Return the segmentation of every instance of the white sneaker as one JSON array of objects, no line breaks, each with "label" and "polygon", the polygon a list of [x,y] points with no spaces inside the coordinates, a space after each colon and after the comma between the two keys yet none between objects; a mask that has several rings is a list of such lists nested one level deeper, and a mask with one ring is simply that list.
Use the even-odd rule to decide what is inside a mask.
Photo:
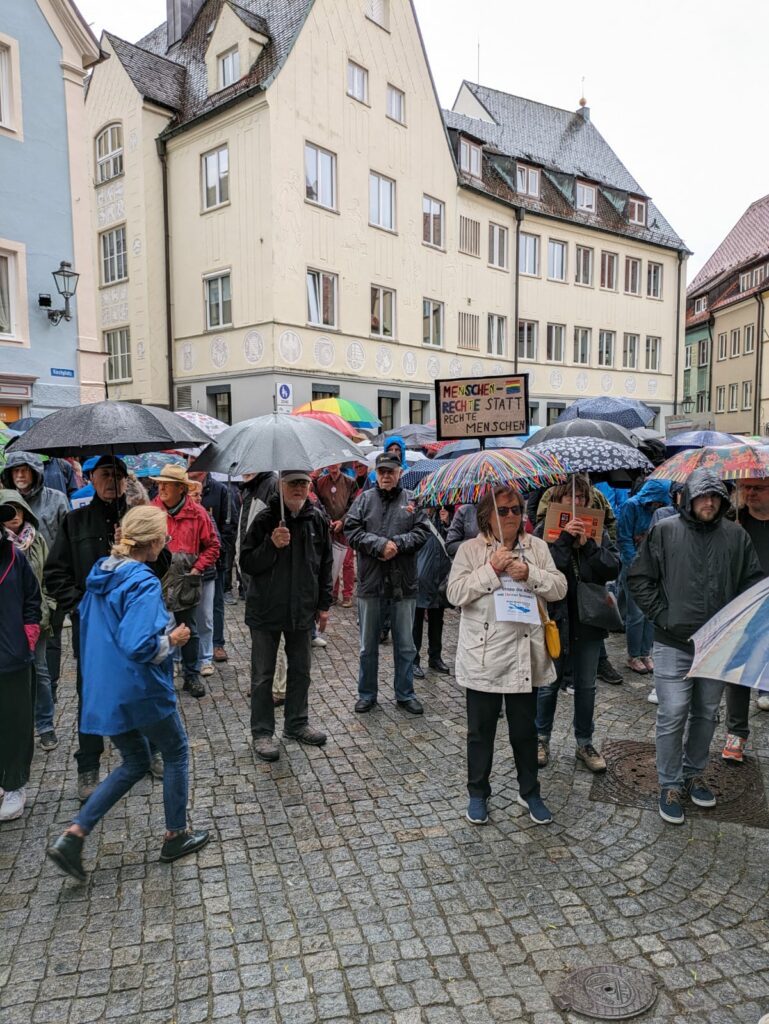
[{"label": "white sneaker", "polygon": [[327,647],[328,643],[327,640],[320,635],[313,638],[311,642],[313,647],[323,648]]},{"label": "white sneaker", "polygon": [[656,688],[652,688],[649,693],[647,697],[647,702],[657,705],[659,703],[656,691]]},{"label": "white sneaker", "polygon": [[200,671],[200,676],[210,676],[214,674],[214,666],[211,662],[202,664]]},{"label": "white sneaker", "polygon": [[26,797],[26,793],[24,788],[13,791],[6,791],[0,809],[0,821],[8,821],[16,819],[22,816],[25,807]]},{"label": "white sneaker", "polygon": [[758,697],[757,701],[757,705],[760,710],[765,711],[769,711],[769,694],[765,694]]}]

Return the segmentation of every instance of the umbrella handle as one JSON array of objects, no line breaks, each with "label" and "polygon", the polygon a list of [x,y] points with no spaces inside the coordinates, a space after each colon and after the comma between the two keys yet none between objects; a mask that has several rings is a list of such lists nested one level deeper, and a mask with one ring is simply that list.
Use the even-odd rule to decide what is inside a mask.
[{"label": "umbrella handle", "polygon": [[285,527],[285,514],[284,501],[282,489],[282,471],[278,470],[278,483],[280,507],[280,526]]}]

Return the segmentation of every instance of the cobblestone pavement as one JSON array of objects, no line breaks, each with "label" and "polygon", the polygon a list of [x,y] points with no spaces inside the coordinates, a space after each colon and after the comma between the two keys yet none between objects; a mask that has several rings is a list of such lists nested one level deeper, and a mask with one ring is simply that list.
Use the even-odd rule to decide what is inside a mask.
[{"label": "cobblestone pavement", "polygon": [[[655,812],[590,801],[591,775],[575,763],[567,726],[569,697],[559,707],[552,762],[541,781],[556,823],[536,828],[517,805],[513,759],[499,732],[489,827],[475,828],[464,822],[464,700],[452,680],[432,675],[417,688],[427,713],[418,720],[397,709],[387,680],[381,687],[379,709],[362,717],[352,713],[358,652],[354,610],[333,610],[328,649],[314,652],[313,721],[330,732],[326,748],[308,749],[287,741],[276,765],[254,764],[249,742],[248,639],[240,606],[227,609],[230,659],[210,680],[210,695],[198,703],[183,695],[181,705],[191,741],[191,812],[195,825],[213,829],[215,838],[201,854],[166,867],[158,862],[162,825],[161,785],[147,777],[105,820],[87,842],[88,885],[76,886],[43,858],[46,843],[76,811],[73,666],[67,659],[57,724],[62,744],[48,756],[36,751],[25,817],[0,828],[0,1023],[119,1021],[123,1024],[364,1022],[370,1024],[479,1024],[520,1021],[549,1024],[586,1019],[557,1011],[551,995],[568,972],[585,965],[611,963],[645,967],[657,977],[661,991],[655,1007],[637,1020],[674,1024],[754,1024],[769,1007],[769,957],[767,831],[696,818],[677,828],[665,825]],[[646,701],[648,683],[629,674],[621,688],[599,684],[596,739],[645,739],[653,733],[654,708]],[[767,762],[769,715],[754,713],[751,751]],[[456,615],[448,613],[445,655],[454,653]],[[382,677],[390,680],[390,647],[384,647]],[[611,654],[622,663],[621,638],[611,639]]]}]

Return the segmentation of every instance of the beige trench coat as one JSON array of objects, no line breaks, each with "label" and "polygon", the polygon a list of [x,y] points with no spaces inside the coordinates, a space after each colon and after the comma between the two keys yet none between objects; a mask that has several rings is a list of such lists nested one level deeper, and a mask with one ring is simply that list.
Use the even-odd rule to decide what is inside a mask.
[{"label": "beige trench coat", "polygon": [[[461,610],[455,677],[460,686],[480,691],[500,693],[523,693],[556,680],[556,672],[546,649],[543,626],[496,620],[493,592],[502,586],[501,580],[488,562],[498,543],[480,535],[460,545],[449,576],[447,594],[449,601]],[[555,568],[547,543],[526,533],[521,540],[524,556],[529,568],[528,587],[544,602],[561,600],[567,595],[566,577]]]}]

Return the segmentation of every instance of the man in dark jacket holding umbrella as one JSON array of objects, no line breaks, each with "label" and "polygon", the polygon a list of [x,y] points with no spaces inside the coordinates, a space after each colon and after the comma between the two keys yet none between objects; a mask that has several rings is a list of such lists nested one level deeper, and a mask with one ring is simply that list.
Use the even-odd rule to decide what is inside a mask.
[{"label": "man in dark jacket holding umbrella", "polygon": [[656,747],[660,788],[659,811],[663,820],[675,824],[684,823],[683,793],[700,807],[715,807],[716,797],[701,777],[707,762],[718,709],[725,684],[718,680],[687,677],[695,653],[690,637],[731,600],[764,577],[750,538],[741,527],[725,518],[730,505],[728,492],[722,481],[711,470],[699,469],[691,475],[683,492],[679,515],[664,520],[652,528],[628,572],[628,585],[637,604],[654,625],[654,673],[658,702]]},{"label": "man in dark jacket holding umbrella", "polygon": [[283,736],[314,746],[326,744],[326,734],[308,724],[308,694],[311,678],[311,638],[313,622],[317,622],[321,631],[325,628],[332,597],[332,553],[328,522],[324,513],[309,500],[310,473],[302,471],[286,471],[281,474],[281,493],[269,499],[267,507],[257,514],[242,543],[240,561],[242,571],[250,577],[246,601],[246,624],[250,627],[252,639],[251,677],[251,727],[255,755],[266,761],[276,761],[280,754],[274,735],[275,722],[272,687],[281,635],[285,638],[287,674]]}]

